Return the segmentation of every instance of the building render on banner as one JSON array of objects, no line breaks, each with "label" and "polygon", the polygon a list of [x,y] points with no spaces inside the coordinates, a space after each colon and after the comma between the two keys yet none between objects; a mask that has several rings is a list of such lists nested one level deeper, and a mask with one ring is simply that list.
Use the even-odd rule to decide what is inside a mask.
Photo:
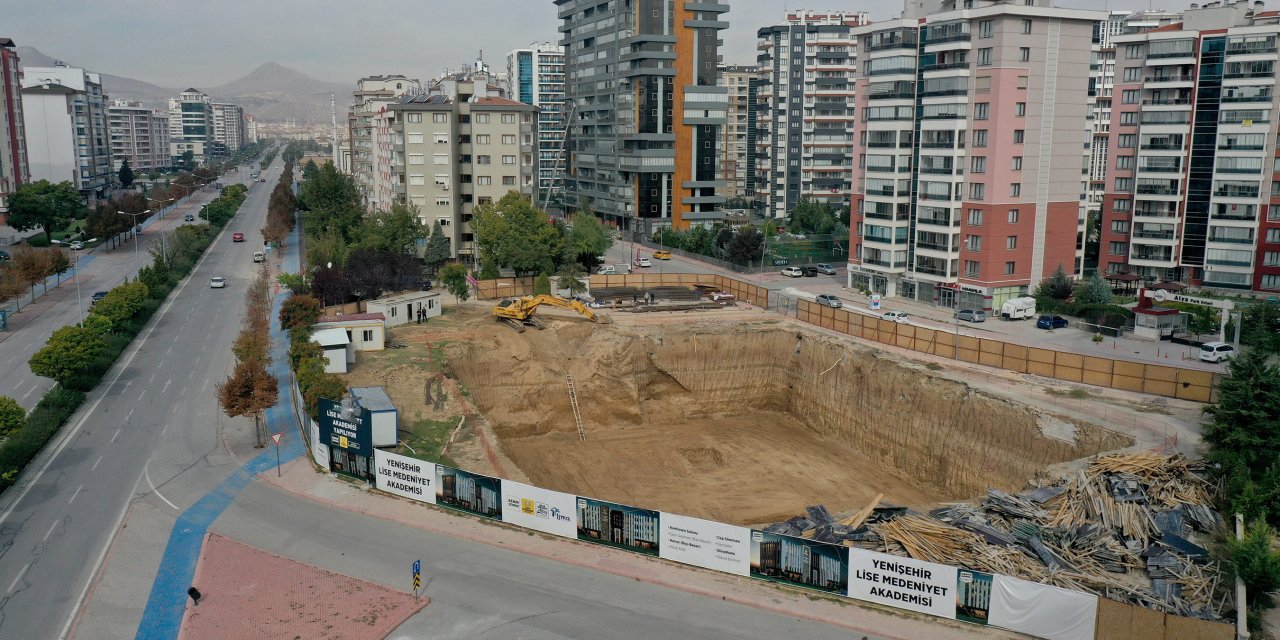
[{"label": "building render on banner", "polygon": [[856,98],[854,197],[850,236],[849,286],[947,307],[993,310],[1009,298],[1021,296],[1060,267],[1074,275],[1082,270],[1085,217],[1082,195],[1087,174],[1090,100],[1088,94],[1095,25],[1106,13],[1053,7],[1045,0],[1015,4],[975,0],[968,9],[952,9],[953,2],[908,2],[903,17],[853,29],[859,41]]}]

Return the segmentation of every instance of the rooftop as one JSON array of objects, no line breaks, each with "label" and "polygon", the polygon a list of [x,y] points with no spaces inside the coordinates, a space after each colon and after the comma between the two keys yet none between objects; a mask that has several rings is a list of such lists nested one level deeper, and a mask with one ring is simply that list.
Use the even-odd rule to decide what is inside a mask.
[{"label": "rooftop", "polygon": [[322,316],[316,324],[350,322],[357,321],[370,321],[374,320],[381,321],[385,321],[385,315],[380,313],[363,313],[345,314],[326,316]]}]

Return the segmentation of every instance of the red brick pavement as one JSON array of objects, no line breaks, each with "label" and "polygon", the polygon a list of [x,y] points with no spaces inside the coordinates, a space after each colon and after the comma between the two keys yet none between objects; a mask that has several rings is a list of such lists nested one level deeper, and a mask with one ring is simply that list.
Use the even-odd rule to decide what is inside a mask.
[{"label": "red brick pavement", "polygon": [[189,600],[179,636],[179,640],[226,640],[268,638],[304,638],[308,639],[381,640],[430,602],[424,597],[415,601],[412,595],[279,557],[215,534],[207,534],[194,581],[202,596],[199,606],[193,606]]}]

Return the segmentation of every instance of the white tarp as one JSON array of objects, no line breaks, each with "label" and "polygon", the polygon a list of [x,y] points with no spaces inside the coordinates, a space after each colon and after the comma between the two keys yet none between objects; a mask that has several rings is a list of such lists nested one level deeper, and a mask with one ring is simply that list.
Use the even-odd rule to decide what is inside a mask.
[{"label": "white tarp", "polygon": [[956,605],[955,590],[958,569],[948,566],[854,548],[850,550],[849,596],[853,598],[951,619],[955,618]]},{"label": "white tarp", "polygon": [[434,483],[436,476],[436,464],[375,449],[374,454],[376,487],[380,490],[399,496],[433,504],[437,501]]},{"label": "white tarp", "polygon": [[569,538],[577,538],[577,512],[575,506],[576,496],[548,490],[504,479],[501,484],[503,500],[501,521],[511,524]]},{"label": "white tarp", "polygon": [[1097,610],[1097,596],[1004,576],[996,575],[993,580],[990,610],[990,624],[1011,630],[1050,640],[1090,640],[1094,639]]},{"label": "white tarp", "polygon": [[313,458],[315,462],[325,470],[330,470],[329,448],[327,443],[321,441],[320,436],[318,423],[313,420],[309,420],[310,424],[310,439]]},{"label": "white tarp", "polygon": [[714,570],[745,576],[749,575],[750,559],[750,530],[746,528],[664,512],[660,516],[661,535],[659,548],[661,558]]}]

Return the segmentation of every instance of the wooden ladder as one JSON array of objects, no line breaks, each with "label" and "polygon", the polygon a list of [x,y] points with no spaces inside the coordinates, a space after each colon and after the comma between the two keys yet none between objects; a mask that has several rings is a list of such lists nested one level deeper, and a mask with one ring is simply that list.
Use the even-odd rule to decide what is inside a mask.
[{"label": "wooden ladder", "polygon": [[586,436],[582,418],[580,412],[573,380],[572,376],[566,372],[566,382],[572,410],[575,420],[577,430],[582,441],[586,441]]}]

